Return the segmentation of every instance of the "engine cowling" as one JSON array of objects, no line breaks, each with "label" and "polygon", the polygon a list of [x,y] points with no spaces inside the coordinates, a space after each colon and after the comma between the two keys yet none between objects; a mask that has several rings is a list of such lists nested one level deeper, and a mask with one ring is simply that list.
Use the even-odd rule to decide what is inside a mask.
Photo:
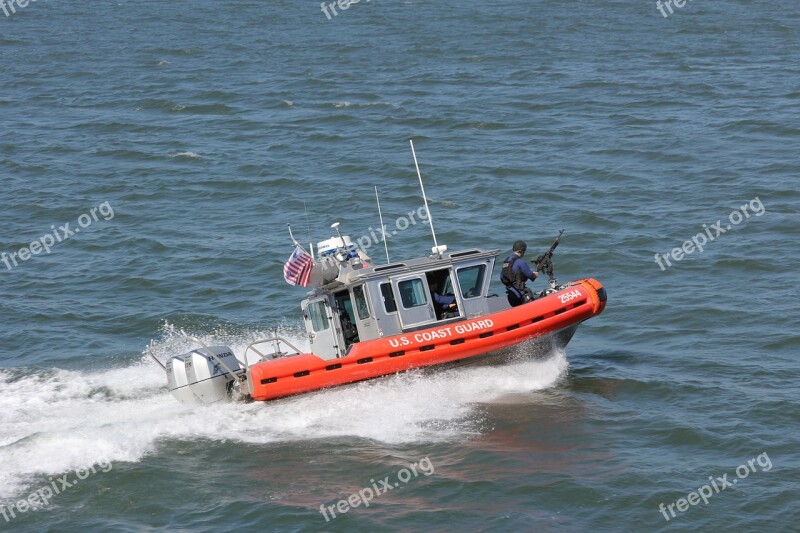
[{"label": "engine cowling", "polygon": [[168,388],[175,398],[184,403],[200,403],[207,404],[228,399],[232,384],[238,375],[244,371],[230,348],[226,346],[210,346],[210,354],[204,349],[197,349],[187,353],[171,357],[166,363],[166,369],[168,381]]}]

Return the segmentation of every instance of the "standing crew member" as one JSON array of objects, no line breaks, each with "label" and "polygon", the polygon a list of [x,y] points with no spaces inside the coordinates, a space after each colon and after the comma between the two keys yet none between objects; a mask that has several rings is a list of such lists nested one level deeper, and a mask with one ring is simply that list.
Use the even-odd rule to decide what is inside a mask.
[{"label": "standing crew member", "polygon": [[533,296],[530,290],[525,285],[528,280],[533,281],[537,278],[537,273],[532,271],[525,260],[523,260],[527,247],[524,241],[519,240],[514,243],[512,248],[513,254],[508,257],[503,264],[500,280],[506,287],[509,304],[514,307],[533,300]]}]

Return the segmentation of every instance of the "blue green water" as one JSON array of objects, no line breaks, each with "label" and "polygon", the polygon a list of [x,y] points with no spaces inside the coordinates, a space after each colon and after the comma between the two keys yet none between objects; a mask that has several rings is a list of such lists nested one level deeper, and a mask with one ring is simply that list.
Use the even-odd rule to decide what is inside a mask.
[{"label": "blue green water", "polygon": [[[360,1],[327,20],[318,2],[115,1],[71,2],[39,0],[0,18],[0,251],[16,259],[0,266],[0,505],[18,511],[8,521],[0,514],[2,531],[660,531],[735,527],[744,531],[797,531],[800,452],[798,297],[800,126],[800,8],[793,3],[693,0],[664,18],[653,1],[490,2]],[[354,238],[378,226],[373,187],[378,185],[387,224],[422,205],[407,139],[414,139],[440,242],[454,249],[477,246],[507,250],[520,237],[538,254],[562,227],[566,229],[554,262],[560,280],[597,277],[609,292],[606,312],[583,325],[565,352],[494,368],[459,368],[435,374],[412,373],[267,404],[187,408],[167,394],[163,372],[143,354],[152,338],[159,354],[180,329],[238,350],[274,329],[303,344],[298,304],[304,292],[284,283],[280,269],[291,251],[287,222],[302,241],[327,239],[336,220]],[[327,522],[320,510],[427,459],[432,469]],[[428,227],[417,223],[389,240],[392,259],[422,255],[431,245]],[[723,475],[737,483],[682,511],[675,502]],[[81,231],[22,261],[20,251],[66,225]],[[66,477],[71,486],[21,513],[19,501]],[[699,249],[674,250],[702,234],[716,236]],[[673,504],[674,518],[658,509]]]}]

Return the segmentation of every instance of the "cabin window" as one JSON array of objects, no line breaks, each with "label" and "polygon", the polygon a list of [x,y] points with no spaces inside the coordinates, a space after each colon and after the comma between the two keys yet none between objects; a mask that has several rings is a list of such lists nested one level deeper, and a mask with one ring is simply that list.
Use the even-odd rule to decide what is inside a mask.
[{"label": "cabin window", "polygon": [[405,309],[409,309],[427,305],[427,300],[425,287],[422,280],[416,277],[415,279],[405,280],[398,283],[398,287],[401,297],[402,304]]},{"label": "cabin window", "polygon": [[480,297],[482,292],[486,267],[485,265],[477,265],[457,270],[457,274],[462,293],[462,297],[466,299]]},{"label": "cabin window", "polygon": [[386,313],[393,313],[397,311],[396,301],[395,300],[391,285],[390,283],[382,283],[380,287]]},{"label": "cabin window", "polygon": [[324,301],[318,301],[308,305],[307,309],[312,323],[312,327],[315,332],[323,331],[329,329],[329,322]]},{"label": "cabin window", "polygon": [[369,309],[366,298],[364,293],[364,289],[362,285],[353,288],[353,295],[356,309],[359,320],[364,320],[370,317]]}]

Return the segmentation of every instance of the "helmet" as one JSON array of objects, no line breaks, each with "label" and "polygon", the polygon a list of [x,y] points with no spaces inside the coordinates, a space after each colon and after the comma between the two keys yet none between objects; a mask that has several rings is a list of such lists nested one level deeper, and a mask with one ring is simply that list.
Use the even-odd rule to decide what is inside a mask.
[{"label": "helmet", "polygon": [[514,242],[512,249],[515,252],[520,251],[524,253],[526,252],[527,248],[527,246],[525,242],[521,240],[519,240]]}]

